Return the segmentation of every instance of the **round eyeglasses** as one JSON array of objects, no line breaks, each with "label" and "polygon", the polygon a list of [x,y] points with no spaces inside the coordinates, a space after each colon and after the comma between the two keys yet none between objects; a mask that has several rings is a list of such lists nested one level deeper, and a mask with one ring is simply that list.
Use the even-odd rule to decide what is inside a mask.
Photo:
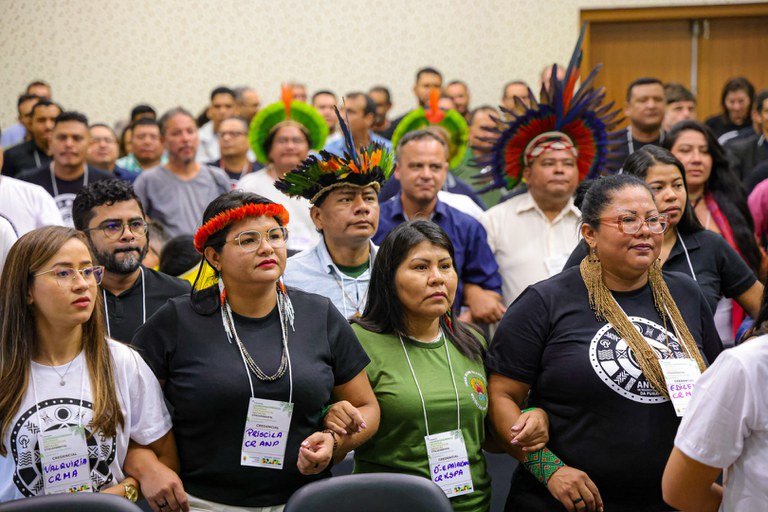
[{"label": "round eyeglasses", "polygon": [[127,223],[123,223],[118,221],[108,221],[103,223],[95,228],[86,229],[82,231],[87,231],[101,230],[107,239],[116,239],[121,237],[126,226],[135,237],[140,238],[146,236],[148,229],[147,223],[142,219],[136,219]]},{"label": "round eyeglasses", "polygon": [[610,217],[600,218],[601,221],[610,221],[617,224],[618,228],[624,233],[629,235],[636,234],[642,228],[643,224],[647,225],[651,233],[660,234],[666,230],[669,222],[667,216],[663,214],[653,215],[644,219],[636,215],[630,214],[625,214],[614,217]]},{"label": "round eyeglasses", "polygon": [[76,269],[69,267],[55,267],[46,271],[40,272],[33,275],[36,276],[52,273],[58,285],[62,287],[69,286],[79,273],[87,283],[95,282],[98,286],[102,281],[105,269],[105,266],[93,266],[80,269]]},{"label": "round eyeglasses", "polygon": [[285,227],[280,226],[272,228],[263,233],[258,231],[246,231],[241,233],[233,239],[227,241],[224,243],[236,242],[244,252],[248,253],[257,251],[260,246],[263,238],[272,248],[277,248],[284,247],[289,234]]}]

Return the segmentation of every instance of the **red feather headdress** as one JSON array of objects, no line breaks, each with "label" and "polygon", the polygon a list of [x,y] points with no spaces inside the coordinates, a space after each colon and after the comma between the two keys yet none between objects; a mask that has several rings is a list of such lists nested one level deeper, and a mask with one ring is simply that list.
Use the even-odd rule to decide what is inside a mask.
[{"label": "red feather headdress", "polygon": [[230,209],[220,213],[212,218],[199,228],[194,238],[194,245],[196,250],[202,254],[205,247],[205,244],[210,236],[223,229],[228,225],[248,217],[253,217],[266,216],[278,219],[284,227],[289,221],[289,212],[280,204],[273,203],[265,204],[258,204],[250,203],[239,207]]}]

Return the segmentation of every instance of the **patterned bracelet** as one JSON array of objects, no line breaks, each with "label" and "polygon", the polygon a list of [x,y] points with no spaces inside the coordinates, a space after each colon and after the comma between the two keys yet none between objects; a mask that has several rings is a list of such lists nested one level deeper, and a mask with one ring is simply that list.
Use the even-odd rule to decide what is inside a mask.
[{"label": "patterned bracelet", "polygon": [[333,430],[329,429],[326,429],[321,432],[331,434],[331,435],[333,439],[333,445],[332,454],[336,455],[335,454],[337,450],[338,446],[337,435]]},{"label": "patterned bracelet", "polygon": [[544,485],[548,485],[548,481],[556,471],[565,466],[562,460],[545,447],[538,451],[526,454],[525,458],[523,462],[525,468],[538,480]]}]

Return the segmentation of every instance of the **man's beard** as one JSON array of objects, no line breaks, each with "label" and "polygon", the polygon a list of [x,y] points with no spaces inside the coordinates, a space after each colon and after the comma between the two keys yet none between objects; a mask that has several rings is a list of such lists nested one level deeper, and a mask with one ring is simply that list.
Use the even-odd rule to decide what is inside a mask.
[{"label": "man's beard", "polygon": [[[115,274],[125,275],[133,273],[140,267],[141,263],[148,251],[149,247],[147,243],[143,248],[138,248],[139,254],[132,250],[118,250],[111,252],[100,252],[94,248],[94,252],[99,263],[105,267],[106,271]],[[121,253],[125,254],[122,260],[118,260],[116,256]]]}]

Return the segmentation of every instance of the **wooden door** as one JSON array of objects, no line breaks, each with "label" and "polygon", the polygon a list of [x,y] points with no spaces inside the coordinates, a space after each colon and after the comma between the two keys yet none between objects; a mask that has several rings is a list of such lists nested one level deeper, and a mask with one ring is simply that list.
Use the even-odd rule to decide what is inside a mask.
[{"label": "wooden door", "polygon": [[692,58],[697,54],[695,72],[699,120],[720,112],[720,96],[723,85],[732,76],[745,76],[760,90],[768,87],[768,67],[765,63],[768,52],[768,3],[655,8],[605,9],[581,11],[581,19],[589,24],[585,38],[583,68],[588,71],[598,63],[604,63],[598,78],[600,84],[606,86],[608,99],[623,107],[626,102],[626,88],[636,77],[655,76],[665,82],[678,82],[692,89]]},{"label": "wooden door", "polygon": [[626,90],[631,82],[640,77],[656,77],[665,82],[679,82],[689,86],[691,71],[691,23],[685,19],[666,21],[624,22],[595,24],[590,30],[590,62],[584,67],[586,72],[600,62],[602,67],[597,79],[597,83],[606,87],[607,101],[613,101],[623,109],[626,104]]},{"label": "wooden door", "polygon": [[768,87],[768,16],[762,17],[718,18],[702,20],[702,28],[700,42],[698,82],[699,104],[700,117],[703,113],[710,115],[721,112],[720,99],[724,83],[729,79],[736,76],[746,76],[755,87],[757,92]]}]

